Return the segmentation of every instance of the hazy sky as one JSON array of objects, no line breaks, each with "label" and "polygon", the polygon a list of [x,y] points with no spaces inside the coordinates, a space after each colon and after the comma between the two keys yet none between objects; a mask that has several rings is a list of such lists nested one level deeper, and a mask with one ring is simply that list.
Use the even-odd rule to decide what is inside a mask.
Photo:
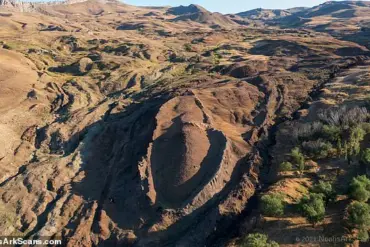
[{"label": "hazy sky", "polygon": [[223,13],[236,13],[256,8],[267,8],[282,9],[294,7],[311,7],[322,3],[326,1],[320,0],[123,0],[125,3],[134,5],[143,6],[160,6],[169,5],[174,6],[194,4],[198,4],[202,6],[211,11],[215,11]]}]

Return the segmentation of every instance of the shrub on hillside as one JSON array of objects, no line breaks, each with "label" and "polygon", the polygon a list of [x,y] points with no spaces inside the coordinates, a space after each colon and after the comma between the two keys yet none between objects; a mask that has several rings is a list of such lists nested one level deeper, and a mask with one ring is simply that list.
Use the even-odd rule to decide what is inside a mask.
[{"label": "shrub on hillside", "polygon": [[335,199],[335,192],[333,188],[331,183],[322,181],[321,180],[318,184],[314,185],[311,191],[314,193],[321,194],[323,194],[325,197],[326,201],[330,201]]},{"label": "shrub on hillside", "polygon": [[300,206],[303,215],[315,228],[315,225],[323,220],[325,216],[325,211],[324,194],[311,193],[307,196],[305,196],[301,199]]},{"label": "shrub on hillside", "polygon": [[362,242],[366,242],[370,239],[369,238],[368,230],[359,230],[357,238]]},{"label": "shrub on hillside", "polygon": [[366,108],[365,107],[359,108],[361,107],[354,107],[354,108],[347,110],[346,114],[343,115],[341,121],[342,126],[347,127],[356,126],[362,123],[367,121],[369,117],[369,114]]},{"label": "shrub on hillside", "polygon": [[324,142],[322,139],[317,139],[319,140],[303,142],[302,144],[302,148],[306,153],[319,159],[328,157],[329,154],[333,147],[332,147],[331,143]]},{"label": "shrub on hillside", "polygon": [[339,126],[342,128],[346,128],[359,125],[360,124],[367,121],[369,115],[366,108],[355,107],[353,108],[347,108],[346,106],[342,106],[340,107],[333,107],[328,109],[322,110],[318,113],[318,118],[323,122],[326,124],[334,126]]},{"label": "shrub on hillside", "polygon": [[267,236],[263,234],[259,233],[255,233],[253,234],[249,234],[242,242],[240,246],[243,247],[279,247],[278,243],[277,243],[273,241],[269,241]]},{"label": "shrub on hillside", "polygon": [[366,122],[362,123],[361,123],[360,127],[367,133],[370,133],[370,123]]},{"label": "shrub on hillside", "polygon": [[324,138],[334,143],[336,143],[341,140],[341,135],[342,131],[341,130],[338,126],[328,125],[324,125],[322,129],[322,134]]},{"label": "shrub on hillside", "polygon": [[282,162],[279,167],[279,171],[282,172],[292,171],[293,170],[293,166],[292,163],[288,162]]},{"label": "shrub on hillside", "polygon": [[344,114],[346,110],[346,108],[344,107],[334,107],[332,108],[321,110],[318,112],[318,118],[323,122],[329,125],[340,126],[341,124],[340,120],[341,118]]},{"label": "shrub on hillside", "polygon": [[366,132],[361,128],[357,126],[349,129],[347,135],[348,133],[348,136],[344,142],[341,148],[341,152],[348,161],[349,165],[350,164],[353,158],[359,155],[361,150],[361,146],[360,145],[364,138],[366,134]]},{"label": "shrub on hillside", "polygon": [[317,137],[318,137],[322,130],[323,124],[320,122],[312,122],[310,123],[298,123],[293,126],[292,135],[294,139],[301,141],[299,142],[311,140],[316,138]]},{"label": "shrub on hillside", "polygon": [[362,162],[367,165],[370,165],[370,148],[365,149],[362,153],[361,158],[361,162]]},{"label": "shrub on hillside", "polygon": [[261,198],[261,210],[263,215],[272,217],[281,216],[283,215],[284,211],[284,205],[283,196],[280,194],[274,193],[276,194],[271,194],[263,195]]},{"label": "shrub on hillside", "polygon": [[304,172],[305,168],[305,160],[304,155],[303,155],[298,147],[297,147],[293,149],[292,150],[290,155],[293,163],[293,164],[297,166],[298,170],[302,173]]},{"label": "shrub on hillside", "polygon": [[347,211],[347,221],[348,223],[351,227],[359,230],[359,233],[358,238],[363,241],[368,241],[369,237],[367,233],[370,228],[370,207],[367,203],[354,201],[356,202],[354,202],[348,206]]},{"label": "shrub on hillside", "polygon": [[358,155],[360,151],[360,142],[363,141],[364,137],[365,137],[366,133],[361,127],[353,127],[355,128],[351,128],[350,131],[349,143],[351,144],[353,149],[354,149],[353,154]]},{"label": "shrub on hillside", "polygon": [[361,202],[365,202],[369,200],[370,196],[370,180],[365,176],[367,175],[363,175],[353,178],[353,179],[350,184],[349,189],[349,196],[353,199]]}]

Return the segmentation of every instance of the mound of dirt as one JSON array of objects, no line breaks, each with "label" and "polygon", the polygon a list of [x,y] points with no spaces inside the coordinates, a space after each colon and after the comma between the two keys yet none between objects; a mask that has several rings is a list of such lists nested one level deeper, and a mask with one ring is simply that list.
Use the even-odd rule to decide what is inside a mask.
[{"label": "mound of dirt", "polygon": [[[194,98],[187,96],[182,98],[176,98],[162,107],[157,117],[157,129],[154,135],[154,140],[151,157],[154,185],[156,189],[158,200],[164,200],[163,203],[177,207],[187,200],[192,193],[203,183],[213,176],[220,162],[216,157],[212,157],[212,155],[218,155],[218,152],[214,152],[208,155],[211,145],[219,145],[222,147],[211,147],[220,150],[225,143],[219,142],[211,144],[207,133],[207,129],[202,126],[203,120],[203,112],[197,105]],[[171,154],[169,157],[164,155],[165,153]],[[173,109],[178,109],[172,113]]]}]

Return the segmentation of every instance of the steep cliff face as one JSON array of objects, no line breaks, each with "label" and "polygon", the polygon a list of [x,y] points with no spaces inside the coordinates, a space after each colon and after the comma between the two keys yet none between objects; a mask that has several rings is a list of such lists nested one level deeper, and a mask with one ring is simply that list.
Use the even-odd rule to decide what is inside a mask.
[{"label": "steep cliff face", "polygon": [[16,0],[1,0],[0,2],[0,6],[3,8],[10,10],[24,12],[30,12],[34,11],[35,7],[35,4],[30,2],[24,2]]},{"label": "steep cliff face", "polygon": [[14,6],[16,3],[16,1],[8,0],[1,0],[0,3],[1,6]]},{"label": "steep cliff face", "polygon": [[[1,8],[15,11],[26,12],[32,12],[39,11],[39,7],[41,7],[47,5],[47,6],[54,5],[67,5],[81,3],[89,1],[87,0],[76,0],[54,1],[38,1],[32,2],[16,0],[0,0],[0,4]],[[104,3],[118,3],[118,0],[99,0],[99,2]]]}]

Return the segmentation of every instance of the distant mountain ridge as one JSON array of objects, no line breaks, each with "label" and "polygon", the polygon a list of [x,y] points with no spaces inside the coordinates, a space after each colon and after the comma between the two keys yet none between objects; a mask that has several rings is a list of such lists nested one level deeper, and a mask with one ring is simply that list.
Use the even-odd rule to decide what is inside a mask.
[{"label": "distant mountain ridge", "polygon": [[168,8],[167,14],[179,15],[190,14],[205,12],[209,12],[206,9],[199,5],[191,4],[188,6],[184,6],[182,5],[177,7],[173,7],[169,9]]},{"label": "distant mountain ridge", "polygon": [[[175,22],[184,21],[191,21],[216,27],[229,27],[233,26],[238,25],[226,16],[219,13],[213,13],[198,5],[192,4],[188,6],[168,7],[164,7],[165,11],[165,15],[172,16],[170,19]],[[63,1],[41,2],[26,2],[15,0],[0,0],[0,8],[3,8],[14,11],[27,12],[35,12],[39,11],[44,12],[44,6],[63,6],[72,4],[83,3],[87,2],[86,8],[90,9],[93,8],[103,8],[100,4],[109,3],[118,3],[125,4],[117,0],[69,0]],[[71,10],[73,12],[82,10],[80,5],[78,9]],[[99,3],[95,7],[93,5]]]},{"label": "distant mountain ridge", "polygon": [[177,21],[188,21],[188,20],[206,24],[208,24],[216,26],[229,26],[236,25],[236,23],[234,22],[226,16],[216,12],[214,13],[213,13],[198,5],[192,4],[188,6],[181,6],[169,8],[166,13],[166,14],[178,16],[172,20]]},{"label": "distant mountain ridge", "polygon": [[[71,4],[85,2],[90,0],[70,0],[52,1],[40,1],[32,2],[28,1],[10,0],[0,0],[0,6],[6,6],[10,5],[15,6],[25,4],[35,5],[40,4],[52,5],[57,4]],[[118,2],[115,0],[100,0],[103,2]]]},{"label": "distant mountain ridge", "polygon": [[[298,7],[286,9],[269,9],[259,8],[245,11],[235,14],[236,15],[241,17],[246,18],[257,20],[268,20],[281,18],[299,13],[300,16],[310,16],[323,15],[327,14],[331,12],[337,12],[343,10],[347,10],[353,8],[353,6],[362,7],[370,7],[370,2],[366,1],[328,1],[324,3],[311,8],[305,7]],[[74,0],[40,1],[35,2],[14,0],[0,0],[0,6],[7,7],[30,6],[35,6],[41,4],[45,5],[68,4],[72,4],[86,2],[90,0]],[[173,7],[168,9],[168,14],[181,15],[211,12],[199,5],[193,4],[188,5],[190,6],[183,6]],[[118,0],[99,0],[99,2],[121,2]]]},{"label": "distant mountain ridge", "polygon": [[303,7],[298,7],[287,9],[267,9],[259,8],[246,11],[235,14],[240,17],[252,20],[256,20],[265,21],[282,19],[291,17],[292,16],[298,18],[311,18],[315,17],[332,15],[332,17],[343,18],[350,18],[355,16],[352,14],[358,11],[360,12],[365,9],[370,8],[370,2],[366,1],[329,1],[322,4],[315,6],[311,8]]},{"label": "distant mountain ridge", "polygon": [[[305,28],[328,33],[337,38],[355,42],[370,48],[370,1],[329,1],[322,4],[309,8],[303,9],[299,8],[294,11],[290,10],[290,14],[280,15],[274,15],[270,14],[270,18],[264,18],[263,14],[267,10],[260,10],[259,15],[244,17],[247,20],[252,19],[260,21],[266,26],[284,28]],[[278,12],[271,10],[270,13],[278,13]],[[253,13],[257,13],[256,9]],[[242,12],[239,16],[243,15]]]},{"label": "distant mountain ridge", "polygon": [[236,14],[236,15],[241,17],[250,19],[255,20],[269,20],[282,17],[288,16],[292,14],[293,13],[288,10],[283,10],[267,9],[257,8],[259,9],[255,9],[239,13]]},{"label": "distant mountain ridge", "polygon": [[[195,4],[191,4],[187,6],[167,7],[163,7],[160,15],[164,15],[167,20],[174,22],[195,22],[217,28],[232,28],[240,26],[249,26],[262,27],[267,26],[285,28],[295,28],[297,27],[313,29],[317,31],[326,31],[330,32],[339,28],[339,30],[368,28],[370,21],[370,2],[364,1],[329,1],[311,8],[299,7],[287,9],[266,9],[260,8],[233,14],[224,15],[216,12],[211,12],[201,6]],[[102,9],[106,8],[101,4],[110,3],[124,3],[117,0],[97,0],[93,1],[85,0],[72,0],[45,2],[31,2],[15,0],[0,0],[0,8],[14,11],[31,12],[44,11],[44,6],[61,6],[57,8],[70,8],[65,5],[87,2],[87,6],[81,6],[77,9],[72,8],[68,10],[64,10],[59,13],[63,15],[63,11],[70,13],[84,12],[88,14],[90,9]],[[115,11],[111,5],[106,11],[108,12]],[[155,7],[146,7],[153,9]],[[100,11],[91,11],[97,13]]]},{"label": "distant mountain ridge", "polygon": [[[34,11],[37,6],[44,5],[65,5],[79,3],[86,2],[90,0],[80,0],[50,1],[45,1],[31,2],[27,1],[9,0],[0,0],[0,7],[2,7],[14,9],[23,12],[30,12]],[[119,2],[116,0],[100,0],[98,1],[105,2]]]}]

